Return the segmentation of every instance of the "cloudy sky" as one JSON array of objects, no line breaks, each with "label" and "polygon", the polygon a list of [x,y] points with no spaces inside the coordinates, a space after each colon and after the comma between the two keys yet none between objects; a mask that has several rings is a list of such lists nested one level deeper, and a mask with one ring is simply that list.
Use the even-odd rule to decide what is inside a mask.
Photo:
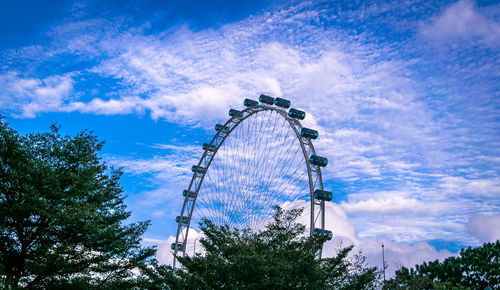
[{"label": "cloudy sky", "polygon": [[[328,206],[327,223],[339,239],[347,240],[360,246],[372,264],[380,263],[380,243],[386,244],[386,256],[391,269],[453,254],[465,246],[474,246],[500,238],[500,16],[500,5],[494,1],[346,1],[232,1],[136,1],[23,1],[1,1],[0,8],[0,111],[13,128],[23,133],[46,131],[52,122],[62,126],[62,133],[73,134],[88,128],[107,143],[101,154],[104,161],[125,171],[122,181],[133,220],[151,219],[152,225],[145,237],[145,242],[160,245],[159,259],[168,263],[168,246],[177,228],[174,220],[182,205],[181,193],[190,181],[190,168],[202,154],[201,145],[214,135],[213,124],[227,121],[228,108],[241,108],[244,97],[256,98],[262,93],[291,100],[292,105],[307,112],[305,124],[320,131],[320,137],[315,143],[317,150],[331,161],[323,173],[326,187],[334,191],[334,203]],[[334,240],[326,249],[333,253],[336,246]]]}]

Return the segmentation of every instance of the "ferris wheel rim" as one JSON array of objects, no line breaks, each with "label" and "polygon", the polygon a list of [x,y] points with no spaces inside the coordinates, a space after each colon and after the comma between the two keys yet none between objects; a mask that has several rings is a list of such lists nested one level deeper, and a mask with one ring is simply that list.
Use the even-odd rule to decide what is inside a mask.
[{"label": "ferris wheel rim", "polygon": [[[203,181],[217,152],[224,142],[239,125],[248,118],[258,113],[266,111],[272,111],[276,112],[285,119],[294,132],[296,137],[299,142],[304,159],[306,163],[310,196],[310,220],[311,224],[310,229],[310,236],[312,236],[315,228],[325,229],[324,208],[324,201],[315,204],[313,179],[312,176],[315,172],[317,179],[316,185],[320,191],[324,189],[322,180],[321,167],[310,164],[306,148],[306,145],[313,155],[317,155],[314,146],[311,140],[301,136],[300,131],[303,127],[301,123],[297,119],[290,117],[284,109],[263,104],[255,106],[250,106],[238,112],[230,118],[224,123],[223,128],[228,128],[228,131],[218,130],[214,136],[208,144],[209,148],[204,149],[202,156],[196,166],[197,169],[201,167],[207,156],[209,159],[202,173],[194,172],[193,173],[187,192],[192,192],[191,190],[194,184],[194,197],[189,208],[187,206],[190,200],[189,194],[185,196],[181,212],[180,217],[187,217],[187,223],[178,222],[174,252],[174,267],[179,252],[182,252],[182,256],[186,256],[186,246],[191,225],[192,217],[199,191],[203,183]],[[319,206],[319,214],[316,219],[320,219],[319,226],[315,226],[316,222],[314,213],[314,205]],[[210,150],[210,147],[220,138],[221,134],[225,134],[216,146],[214,150]],[[182,244],[182,250],[178,249],[178,244]],[[188,215],[184,215],[187,209]],[[322,255],[320,250],[319,256]],[[199,182],[195,181],[199,178]],[[181,233],[185,230],[185,234]],[[182,241],[180,238],[182,234]]]}]

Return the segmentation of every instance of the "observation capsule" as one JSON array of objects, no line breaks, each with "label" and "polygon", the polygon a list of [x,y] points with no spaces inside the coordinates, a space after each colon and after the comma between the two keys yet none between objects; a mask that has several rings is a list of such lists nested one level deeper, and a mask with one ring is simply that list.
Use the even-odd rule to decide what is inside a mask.
[{"label": "observation capsule", "polygon": [[304,119],[306,114],[305,113],[304,111],[298,110],[293,108],[289,110],[288,115],[290,117],[302,120]]},{"label": "observation capsule", "polygon": [[198,166],[192,166],[192,172],[197,173],[204,173],[205,169],[204,167]]},{"label": "observation capsule", "polygon": [[183,195],[184,197],[188,196],[188,198],[194,198],[196,196],[196,192],[193,191],[183,190]]},{"label": "observation capsule", "polygon": [[318,131],[312,129],[306,128],[305,127],[301,129],[301,131],[300,135],[303,137],[311,139],[317,139],[318,137]]},{"label": "observation capsule", "polygon": [[230,129],[228,127],[220,124],[216,124],[215,126],[215,130],[217,131],[221,131],[226,132]]},{"label": "observation capsule", "polygon": [[244,106],[249,107],[254,107],[259,105],[259,103],[257,101],[249,99],[245,99],[244,102]]},{"label": "observation capsule", "polygon": [[331,231],[327,230],[319,229],[320,228],[315,228],[313,232],[314,237],[315,236],[322,237],[327,237],[327,240],[331,240],[333,236],[333,233]]},{"label": "observation capsule", "polygon": [[190,218],[186,217],[177,216],[176,218],[176,222],[179,223],[187,224],[189,220],[189,219]]},{"label": "observation capsule", "polygon": [[272,105],[274,104],[274,98],[271,97],[266,95],[260,95],[259,100],[260,102],[265,104]]},{"label": "observation capsule", "polygon": [[328,163],[328,162],[327,158],[322,157],[314,155],[311,155],[309,159],[309,162],[314,165],[316,165],[322,167],[326,167]]},{"label": "observation capsule", "polygon": [[282,107],[286,109],[288,109],[289,108],[291,104],[290,101],[282,98],[277,98],[274,100],[274,104],[277,106]]},{"label": "observation capsule", "polygon": [[333,199],[333,195],[332,192],[322,190],[318,189],[316,189],[313,194],[315,199],[319,200],[330,201]]},{"label": "observation capsule", "polygon": [[202,147],[204,151],[205,150],[210,151],[214,151],[216,147],[214,146],[216,145],[211,145],[207,143],[204,143]]},{"label": "observation capsule", "polygon": [[230,117],[237,115],[239,116],[237,117],[243,117],[243,112],[242,114],[239,110],[231,109],[229,111],[229,116],[232,116]]},{"label": "observation capsule", "polygon": [[174,250],[175,250],[175,249],[177,246],[177,250],[181,250],[182,252],[183,248],[183,244],[181,243],[176,243],[178,244],[172,243],[171,245],[171,249]]}]

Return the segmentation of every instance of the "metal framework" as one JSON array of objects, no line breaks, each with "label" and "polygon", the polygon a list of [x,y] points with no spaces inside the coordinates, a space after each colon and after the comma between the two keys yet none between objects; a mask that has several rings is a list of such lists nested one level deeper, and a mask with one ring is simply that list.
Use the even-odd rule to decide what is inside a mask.
[{"label": "metal framework", "polygon": [[306,164],[309,185],[310,203],[310,235],[316,234],[314,231],[319,229],[324,230],[325,224],[325,200],[318,200],[314,195],[315,189],[323,190],[323,184],[321,174],[320,166],[312,164],[309,157],[316,154],[316,152],[310,138],[301,136],[302,126],[298,119],[289,116],[288,112],[283,108],[262,103],[254,106],[251,106],[241,111],[234,110],[232,117],[223,125],[225,129],[218,130],[214,137],[205,149],[203,154],[197,165],[197,167],[193,166],[193,175],[185,196],[183,206],[179,217],[175,243],[172,246],[174,253],[174,268],[176,264],[177,257],[186,255],[187,249],[187,241],[193,213],[200,189],[211,164],[219,149],[234,130],[248,118],[252,115],[267,111],[275,112],[284,118],[291,128],[300,144],[300,148]]}]

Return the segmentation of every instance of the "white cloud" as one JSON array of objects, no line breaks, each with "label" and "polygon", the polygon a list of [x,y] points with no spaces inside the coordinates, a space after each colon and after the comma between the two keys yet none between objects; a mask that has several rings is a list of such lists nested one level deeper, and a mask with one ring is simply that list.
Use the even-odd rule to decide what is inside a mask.
[{"label": "white cloud", "polygon": [[[137,174],[152,173],[165,174],[166,177],[179,176],[189,174],[191,168],[186,165],[195,160],[194,156],[186,160],[179,160],[175,158],[178,156],[174,156],[171,155],[167,156],[155,157],[151,159],[139,159],[108,157],[107,160],[112,166],[121,167],[126,172]],[[160,179],[162,179],[161,176],[156,176]]]},{"label": "white cloud", "polygon": [[340,205],[348,212],[353,212],[351,213],[359,212],[370,213],[368,212],[384,213],[401,214],[424,213],[432,213],[434,214],[441,208],[436,206],[436,204],[427,204],[414,198],[407,198],[400,196],[395,196],[385,199],[375,199],[371,198],[367,200],[364,200],[352,203],[348,203],[344,202]]},{"label": "white cloud", "polygon": [[144,107],[142,104],[142,99],[135,97],[123,97],[125,98],[115,99],[103,100],[99,98],[92,99],[89,103],[77,102],[72,102],[67,105],[62,106],[61,110],[68,112],[76,111],[84,113],[89,113],[105,115],[129,114],[134,113],[140,113],[144,112]]},{"label": "white cloud", "polygon": [[71,74],[50,76],[43,79],[24,78],[12,72],[0,75],[0,84],[2,87],[0,103],[2,108],[13,111],[17,117],[33,118],[39,113],[57,111],[61,111],[66,101],[68,101],[73,91],[73,81]]},{"label": "white cloud", "polygon": [[182,151],[195,152],[198,150],[199,150],[199,146],[187,146],[189,145],[184,146],[180,145],[164,144],[154,144],[150,146],[153,148],[168,150]]},{"label": "white cloud", "polygon": [[[336,171],[326,171],[342,178],[354,178],[363,175],[379,177],[386,168],[400,171],[407,145],[420,148],[434,148],[436,140],[431,137],[437,127],[425,105],[416,100],[415,86],[412,80],[401,74],[407,64],[393,60],[387,61],[378,57],[376,52],[369,54],[365,52],[377,49],[348,38],[340,38],[336,29],[324,30],[308,23],[312,19],[316,19],[318,13],[307,13],[307,3],[266,14],[251,17],[241,22],[224,25],[220,29],[194,32],[184,27],[172,34],[143,36],[139,34],[124,33],[120,35],[112,34],[113,39],[106,39],[106,45],[97,45],[111,56],[92,69],[93,73],[119,80],[125,88],[118,93],[122,97],[109,99],[95,98],[89,102],[73,101],[58,110],[103,114],[124,114],[149,112],[153,119],[165,118],[170,121],[207,124],[226,118],[228,107],[240,107],[244,97],[255,97],[262,92],[291,99],[293,106],[307,110],[306,125],[309,119],[322,134],[318,144],[319,151],[335,160]],[[342,130],[353,130],[359,134],[337,138],[335,131],[338,123],[346,124]],[[290,29],[309,41],[295,43],[286,37]],[[390,157],[385,166],[384,159]],[[281,26],[286,21],[286,27]]]},{"label": "white cloud", "polygon": [[491,198],[496,199],[500,198],[500,177],[488,178],[465,178],[461,176],[447,176],[440,179],[439,187],[446,193],[453,195],[466,195],[476,197],[482,196]]},{"label": "white cloud", "polygon": [[[241,106],[241,100],[245,97],[256,97],[260,91],[292,99],[293,103],[326,120],[342,120],[354,115],[359,111],[358,104],[363,103],[379,109],[410,109],[398,100],[385,95],[395,88],[406,87],[407,80],[396,75],[401,64],[374,60],[365,54],[366,47],[354,48],[350,39],[341,40],[333,29],[327,32],[307,23],[311,19],[316,19],[316,13],[308,13],[299,5],[272,13],[251,17],[241,22],[224,25],[220,29],[195,32],[182,28],[173,34],[144,36],[130,33],[110,34],[111,39],[101,39],[95,36],[89,43],[86,34],[81,35],[83,42],[91,44],[111,56],[92,69],[93,73],[120,80],[125,88],[118,94],[122,97],[112,99],[96,98],[88,102],[76,101],[64,106],[64,110],[100,114],[124,114],[149,112],[154,119],[162,118],[175,121],[183,120],[193,122],[217,120],[226,114],[228,106]],[[286,28],[278,26],[286,20],[289,29],[301,27],[296,31],[304,37],[316,35],[317,39],[297,45],[286,38],[274,38],[279,31]],[[61,35],[65,31],[81,29],[85,32],[96,25],[91,22],[73,24],[66,28],[56,29],[55,35]],[[77,46],[88,54],[94,54],[88,46]],[[387,78],[394,80],[390,85],[383,81]],[[314,105],[318,103],[328,103],[328,107]]]},{"label": "white cloud", "polygon": [[447,7],[442,14],[434,18],[428,23],[421,23],[419,33],[425,38],[433,40],[437,42],[446,43],[454,41],[460,41],[474,39],[478,39],[490,44],[497,45],[500,39],[500,22],[487,17],[485,12],[480,10],[475,4],[474,0],[462,0]]},{"label": "white cloud", "polygon": [[469,234],[464,225],[471,214],[481,212],[489,212],[495,209],[494,204],[481,203],[478,197],[445,190],[433,185],[421,186],[419,179],[415,183],[407,181],[403,189],[390,191],[376,190],[365,190],[350,194],[347,201],[343,201],[340,205],[348,212],[349,217],[363,237],[389,236],[393,241],[404,242],[412,242],[426,240],[447,240],[466,245],[477,245],[480,241]]},{"label": "white cloud", "polygon": [[467,224],[467,228],[471,234],[477,237],[484,242],[494,242],[500,239],[500,215],[477,215],[470,218]]},{"label": "white cloud", "polygon": [[152,215],[154,217],[163,217],[165,215],[165,211],[163,210],[157,210],[153,212]]}]

